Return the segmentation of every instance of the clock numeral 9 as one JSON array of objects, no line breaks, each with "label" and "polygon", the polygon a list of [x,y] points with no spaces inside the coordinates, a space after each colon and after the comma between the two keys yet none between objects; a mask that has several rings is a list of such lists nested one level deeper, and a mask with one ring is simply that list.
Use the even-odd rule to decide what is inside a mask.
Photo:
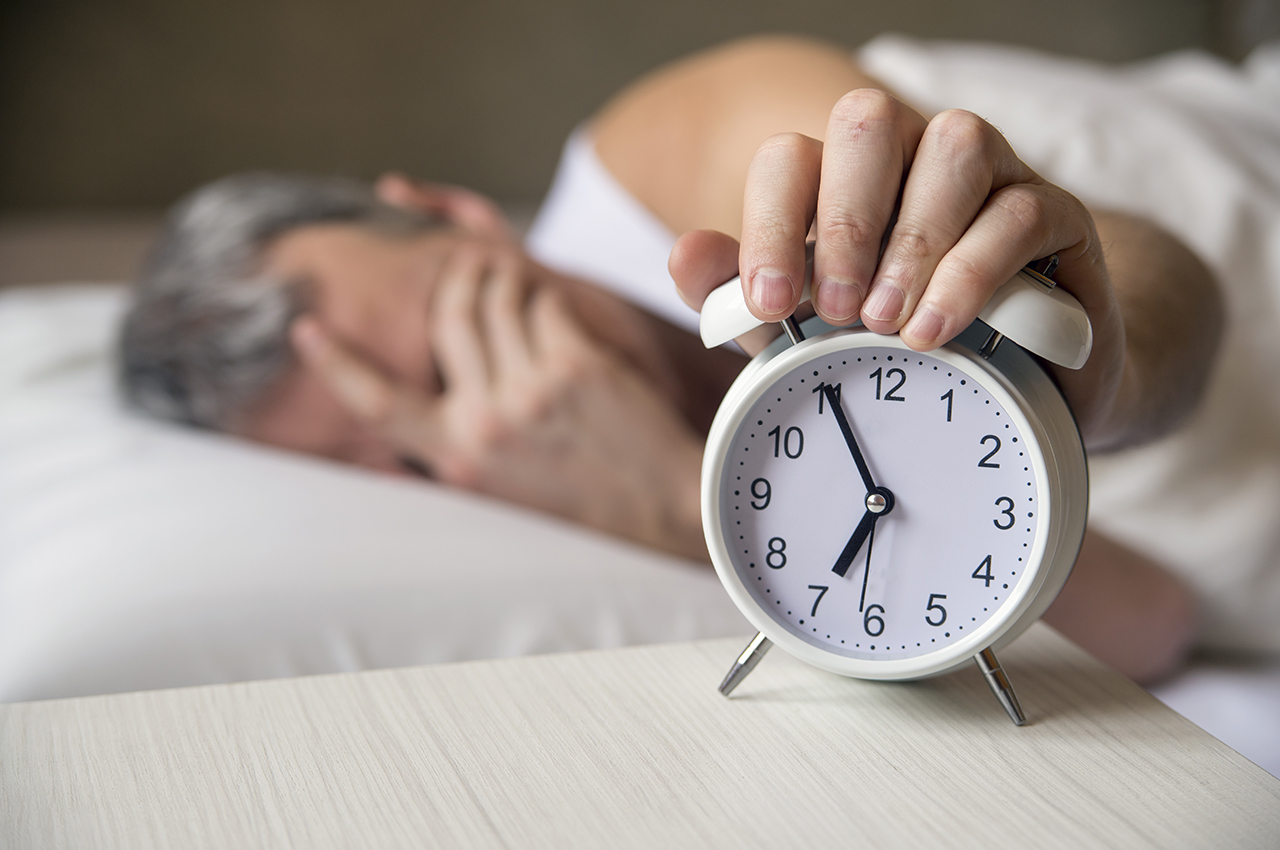
[{"label": "clock numeral 9", "polygon": [[782,537],[773,537],[768,542],[768,552],[765,559],[767,566],[773,569],[781,569],[786,565],[787,557],[785,554],[786,542]]},{"label": "clock numeral 9", "polygon": [[883,376],[886,380],[892,380],[896,373],[898,380],[882,397],[882,369],[878,368],[868,376],[876,380],[876,400],[905,402],[905,397],[894,394],[906,383],[906,375],[903,369],[897,368],[891,368]]},{"label": "clock numeral 9", "polygon": [[930,594],[926,608],[926,612],[934,611],[938,612],[938,617],[935,621],[930,613],[926,613],[925,620],[929,625],[936,627],[942,626],[946,621],[947,617],[947,613],[945,608],[935,602],[935,600],[946,599],[946,594],[938,594]]},{"label": "clock numeral 9", "polygon": [[981,468],[1000,468],[1000,464],[990,462],[993,457],[997,454],[1001,447],[1001,441],[996,435],[988,434],[981,438],[980,444],[985,446],[989,442],[994,441],[995,447],[979,461],[977,465]]},{"label": "clock numeral 9", "polygon": [[867,607],[864,619],[864,630],[870,637],[878,637],[883,634],[885,627],[885,622],[883,618],[873,613],[877,611],[881,614],[885,613],[885,609],[880,604],[874,604]]},{"label": "clock numeral 9", "polygon": [[993,523],[999,530],[1010,530],[1015,524],[1016,520],[1013,511],[1014,511],[1015,503],[1013,499],[1006,496],[1002,496],[997,499],[994,504],[998,507],[1002,503],[1006,503],[1007,506],[1000,513],[1008,519],[1008,524],[1003,524],[997,519],[993,519]]},{"label": "clock numeral 9", "polygon": [[[751,494],[754,498],[750,503],[753,508],[757,510],[763,510],[768,507],[771,501],[771,487],[770,482],[766,479],[761,477],[752,481],[750,489]],[[761,486],[764,490],[761,492]],[[758,504],[756,500],[760,500]]]},{"label": "clock numeral 9", "polygon": [[972,578],[984,581],[987,588],[995,578],[992,572],[992,555],[987,555],[974,571],[972,574]]},{"label": "clock numeral 9", "polygon": [[[774,437],[774,455],[776,459],[782,452],[790,459],[796,459],[800,457],[803,451],[804,443],[804,436],[801,428],[793,426],[787,429],[784,435],[781,431],[781,425],[768,432],[768,436]],[[794,439],[794,453],[793,450],[793,437]]]}]

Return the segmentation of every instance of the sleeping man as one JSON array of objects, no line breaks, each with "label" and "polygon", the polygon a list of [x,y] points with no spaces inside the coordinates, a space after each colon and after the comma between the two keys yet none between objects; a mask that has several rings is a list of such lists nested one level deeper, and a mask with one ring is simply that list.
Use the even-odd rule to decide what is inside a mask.
[{"label": "sleeping man", "polygon": [[[705,560],[697,489],[704,437],[721,397],[746,359],[728,350],[706,351],[691,332],[696,308],[712,287],[740,272],[754,313],[777,322],[796,309],[806,238],[815,238],[816,310],[831,324],[862,323],[925,352],[945,343],[970,324],[995,289],[1029,261],[1058,254],[1058,282],[1081,301],[1094,324],[1094,353],[1080,372],[1053,369],[1093,454],[1138,445],[1168,434],[1194,409],[1210,373],[1222,323],[1222,306],[1211,272],[1176,238],[1143,218],[1086,206],[1027,166],[995,127],[968,111],[914,109],[867,76],[845,51],[794,39],[754,39],[713,50],[658,71],[621,93],[570,139],[555,186],[522,248],[493,204],[465,190],[386,176],[372,189],[340,180],[266,174],[232,176],[198,191],[175,208],[141,282],[123,334],[123,382],[129,399],[152,413],[271,444],[395,472],[408,471],[549,512],[675,554]],[[1152,679],[1172,671],[1197,636],[1196,598],[1175,574],[1130,548],[1091,530],[1072,578],[1045,619],[1135,679]],[[769,338],[758,331],[738,341],[750,355]]]}]

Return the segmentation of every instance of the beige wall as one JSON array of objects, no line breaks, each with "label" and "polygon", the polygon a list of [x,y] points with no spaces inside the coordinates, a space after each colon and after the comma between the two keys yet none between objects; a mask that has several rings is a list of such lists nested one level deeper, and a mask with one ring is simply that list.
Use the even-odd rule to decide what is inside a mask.
[{"label": "beige wall", "polygon": [[286,168],[370,177],[390,167],[474,186],[502,198],[536,198],[546,187],[564,134],[620,85],[658,63],[735,35],[770,30],[810,33],[853,46],[885,29],[929,36],[995,39],[1110,60],[1134,58],[1186,46],[1205,46],[1213,39],[1209,0],[989,0],[967,3],[914,0],[874,3],[851,0],[655,0],[615,4],[604,0],[553,0],[432,3],[395,0],[10,0],[0,5],[0,213],[163,206],[188,188],[230,171],[252,168]]}]

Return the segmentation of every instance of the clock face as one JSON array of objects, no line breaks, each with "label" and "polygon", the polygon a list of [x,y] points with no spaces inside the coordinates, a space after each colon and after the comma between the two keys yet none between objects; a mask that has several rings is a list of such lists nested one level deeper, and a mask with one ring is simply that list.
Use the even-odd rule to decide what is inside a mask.
[{"label": "clock face", "polygon": [[[766,367],[754,389],[740,395],[726,441],[720,443],[719,530],[737,587],[729,590],[768,616],[776,636],[852,661],[851,674],[877,663],[927,661],[927,656],[972,654],[988,644],[1033,587],[1045,546],[1047,487],[1043,461],[1030,425],[1005,386],[974,357],[944,349],[929,355],[912,352],[895,339],[859,332],[812,344]],[[860,471],[855,449],[861,453],[870,482]],[[845,422],[831,407],[837,401]]]}]

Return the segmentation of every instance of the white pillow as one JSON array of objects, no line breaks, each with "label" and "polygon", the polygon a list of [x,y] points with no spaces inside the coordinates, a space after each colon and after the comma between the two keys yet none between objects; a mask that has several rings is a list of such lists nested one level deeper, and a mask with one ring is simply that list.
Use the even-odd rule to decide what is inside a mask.
[{"label": "white pillow", "polygon": [[96,284],[13,290],[0,294],[0,702],[742,634],[749,630],[709,568],[674,559],[535,513],[431,484],[399,479],[141,418],[120,408],[113,388],[111,346],[127,294],[123,287]]}]

